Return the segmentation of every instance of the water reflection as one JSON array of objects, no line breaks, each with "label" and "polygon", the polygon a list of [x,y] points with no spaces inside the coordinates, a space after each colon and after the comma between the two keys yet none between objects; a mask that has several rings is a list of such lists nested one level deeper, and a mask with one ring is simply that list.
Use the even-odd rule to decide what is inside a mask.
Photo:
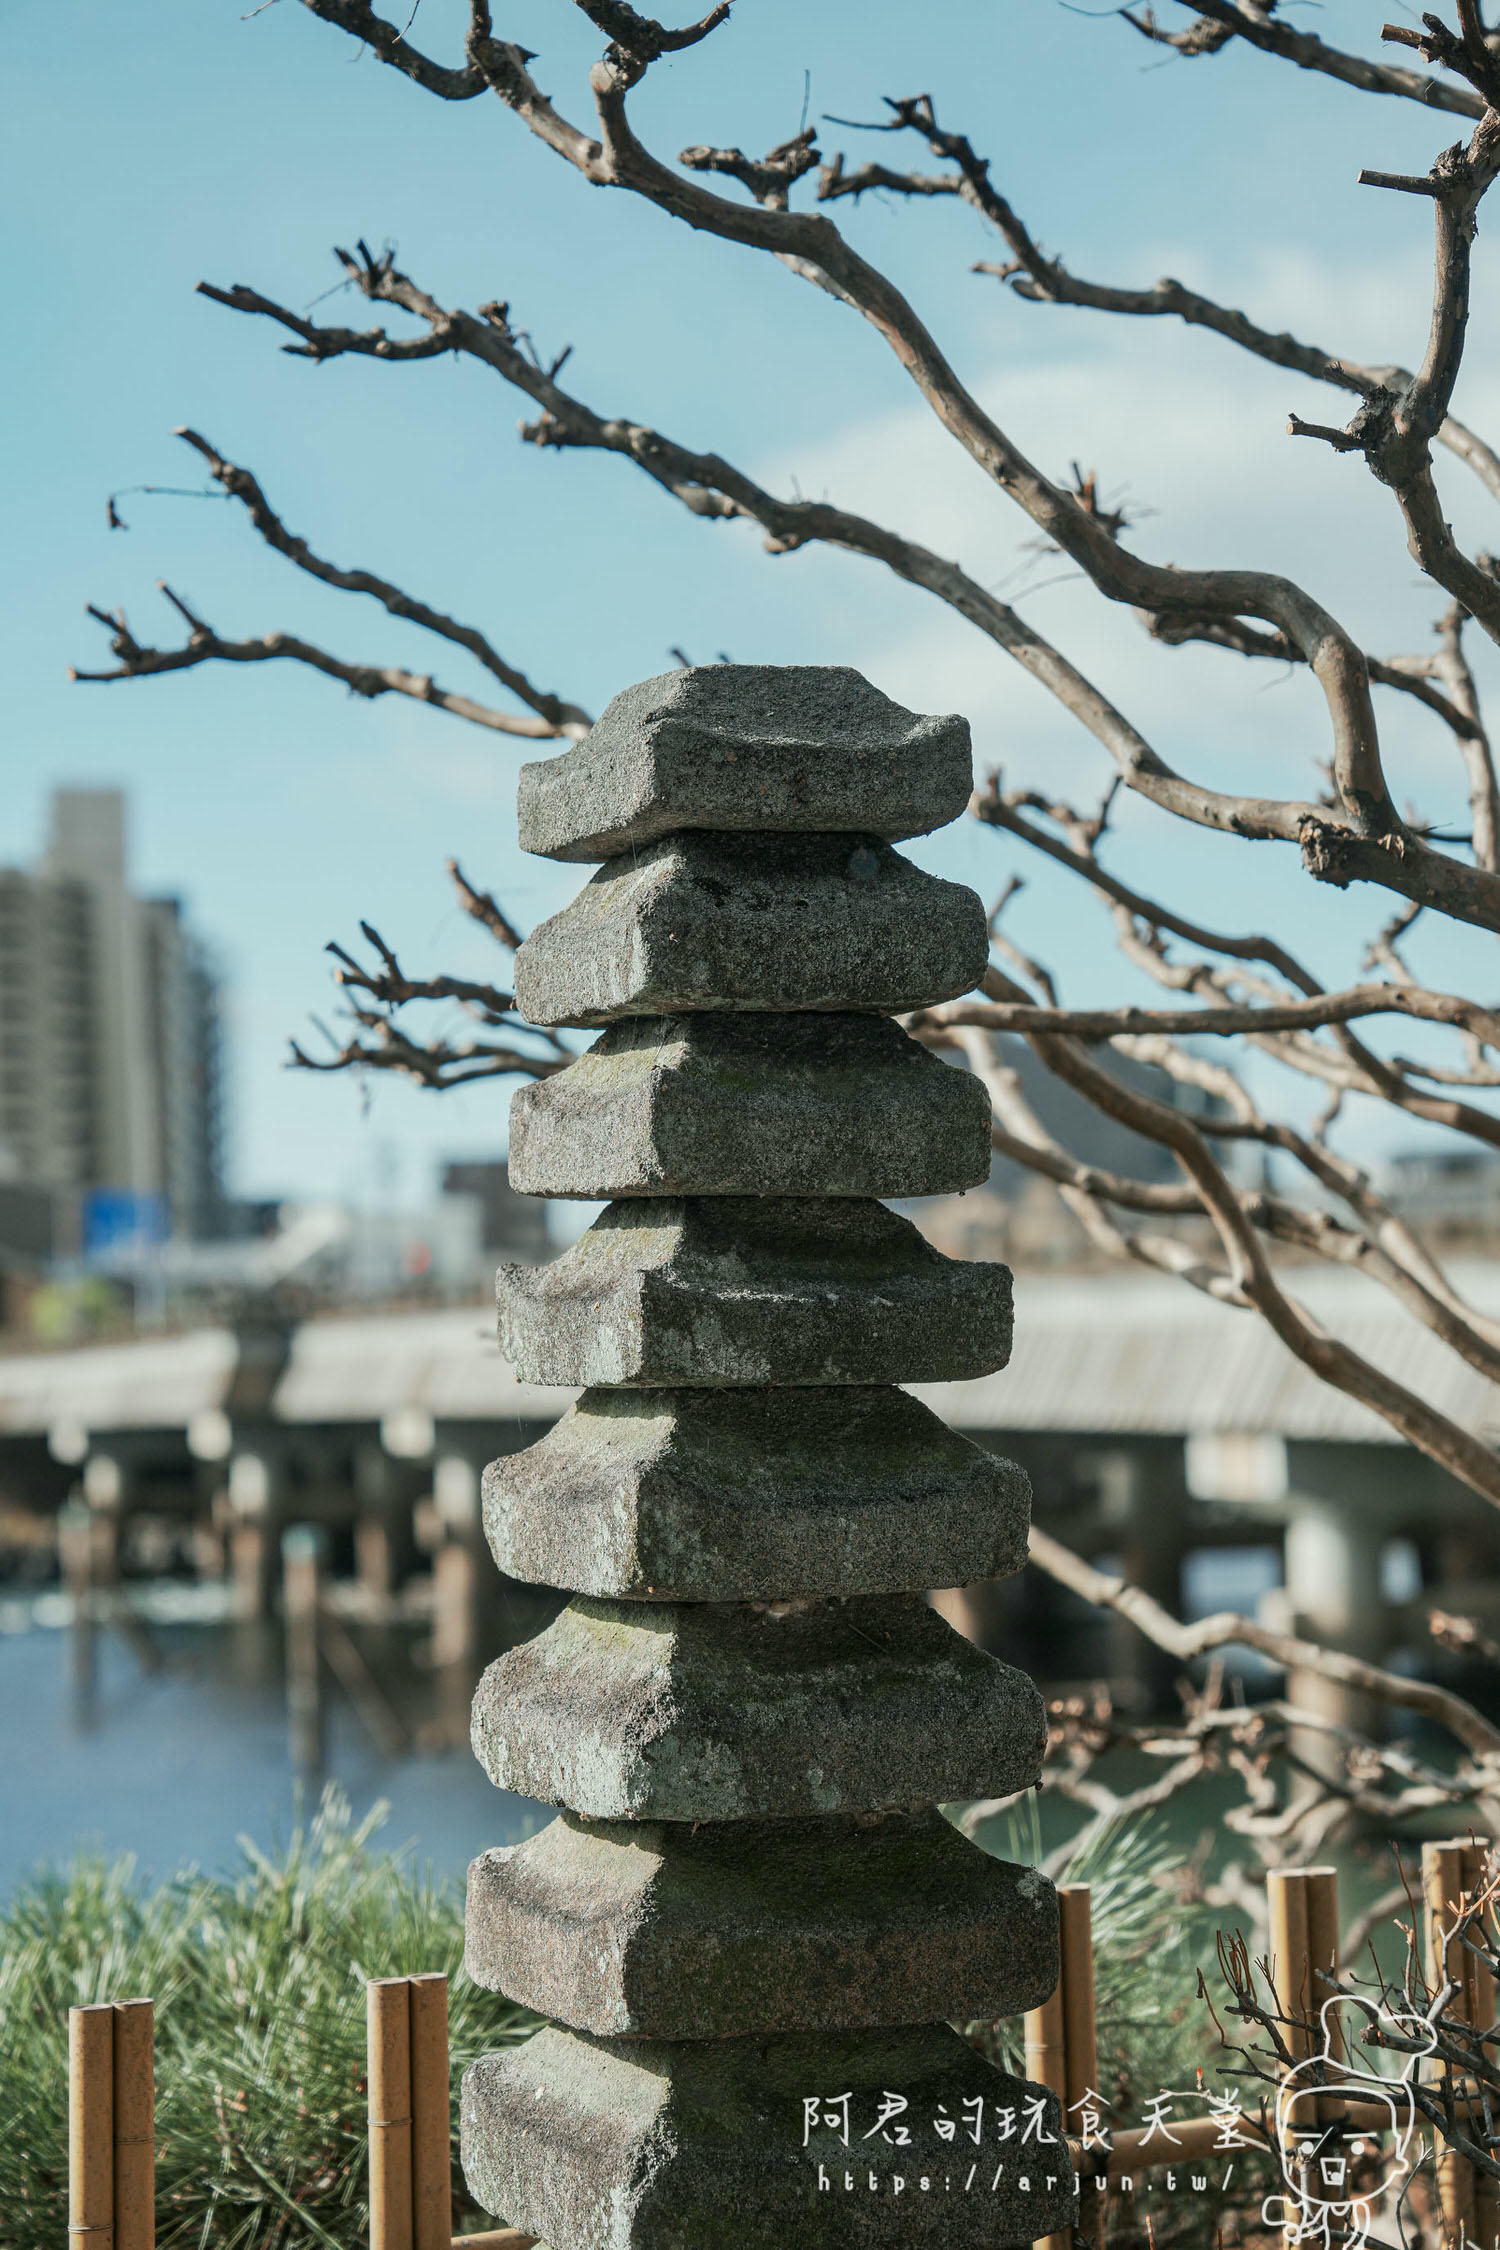
[{"label": "water reflection", "polygon": [[[0,1895],[44,1860],[59,1860],[84,1847],[135,1854],[143,1877],[166,1877],[188,1860],[214,1872],[234,1866],[241,1833],[264,1845],[287,1832],[296,1816],[298,1790],[289,1755],[280,1635],[274,1625],[215,1622],[193,1604],[220,1589],[178,1587],[158,1607],[150,1629],[160,1660],[154,1670],[112,1629],[98,1635],[91,1720],[78,1724],[65,1595],[0,1605]],[[357,1816],[379,1797],[392,1805],[382,1844],[408,1845],[441,1876],[460,1880],[469,1859],[486,1846],[514,1842],[550,1817],[550,1810],[493,1788],[461,1739],[442,1749],[379,1750],[344,1695],[328,1697],[325,1771],[347,1791]],[[407,1637],[392,1633],[377,1646],[378,1669],[401,1709],[423,1725],[424,1685]]]}]

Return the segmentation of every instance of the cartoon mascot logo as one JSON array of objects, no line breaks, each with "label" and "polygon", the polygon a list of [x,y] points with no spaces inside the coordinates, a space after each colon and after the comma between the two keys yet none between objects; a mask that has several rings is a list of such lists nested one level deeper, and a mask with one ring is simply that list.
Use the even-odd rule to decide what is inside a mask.
[{"label": "cartoon mascot logo", "polygon": [[[1285,2189],[1265,2199],[1264,2222],[1281,2230],[1289,2243],[1321,2244],[1324,2250],[1363,2250],[1379,2203],[1406,2180],[1423,2150],[1416,2133],[1419,2116],[1410,2090],[1416,2068],[1435,2043],[1435,2034],[1423,2018],[1385,2013],[1360,1995],[1340,1994],[1327,1999],[1319,2009],[1319,2050],[1295,2066],[1279,2084],[1275,2106],[1275,2131]],[[1406,2055],[1398,2078],[1381,2078],[1351,2066],[1341,2055],[1339,2011],[1355,2009],[1366,2021],[1418,2041],[1420,2052]],[[1358,2097],[1338,2123],[1320,2118],[1320,2109],[1344,2104],[1343,2097]]]}]

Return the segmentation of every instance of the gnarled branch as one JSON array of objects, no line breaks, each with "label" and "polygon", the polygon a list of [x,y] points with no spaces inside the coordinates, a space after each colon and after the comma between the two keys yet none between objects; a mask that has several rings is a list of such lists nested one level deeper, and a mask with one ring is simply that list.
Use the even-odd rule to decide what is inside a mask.
[{"label": "gnarled branch", "polygon": [[560,730],[539,718],[508,713],[443,688],[431,675],[412,673],[400,667],[363,664],[342,659],[300,637],[276,631],[251,639],[229,640],[217,633],[165,583],[159,588],[189,626],[188,641],[175,649],[159,649],[140,642],[131,631],[121,609],[112,613],[90,604],[87,613],[109,632],[111,653],[119,660],[114,669],[103,671],[69,668],[75,682],[102,683],[174,673],[212,662],[251,664],[270,661],[293,661],[342,682],[351,692],[370,701],[390,693],[405,696],[492,731],[530,739],[554,739]]}]

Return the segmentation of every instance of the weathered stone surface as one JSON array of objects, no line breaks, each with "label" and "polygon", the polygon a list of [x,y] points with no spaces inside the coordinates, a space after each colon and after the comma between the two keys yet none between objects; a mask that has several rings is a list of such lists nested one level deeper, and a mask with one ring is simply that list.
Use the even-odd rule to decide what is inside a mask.
[{"label": "weathered stone surface", "polygon": [[881,841],[857,834],[780,837],[686,834],[606,863],[567,907],[539,925],[515,955],[515,994],[520,1013],[539,1025],[601,1025],[622,1015],[741,1011],[902,1012],[964,994],[981,981],[989,954],[984,908],[973,890],[924,873]]},{"label": "weathered stone surface", "polygon": [[987,1180],[991,1162],[989,1097],[977,1076],[946,1065],[889,1019],[872,1015],[799,1014],[628,1019],[610,1027],[590,1050],[554,1077],[525,1085],[511,1101],[509,1183],[522,1194],[597,1199],[643,1195],[914,1196],[965,1190]]},{"label": "weathered stone surface", "polygon": [[[971,891],[926,875],[890,848],[957,815],[971,786],[965,723],[913,718],[848,672],[721,666],[644,683],[616,700],[584,745],[525,772],[521,838],[529,850],[607,864],[518,951],[517,1003],[535,1024],[605,1027],[590,1054],[516,1098],[510,1152],[512,1183],[531,1193],[614,1199],[582,1240],[549,1267],[501,1269],[500,1339],[523,1381],[590,1387],[544,1441],[486,1472],[485,1527],[503,1569],[577,1591],[561,1617],[490,1667],[473,1702],[473,1747],[494,1783],[568,1810],[543,1833],[470,1868],[469,1973],[564,2022],[468,2071],[462,2098],[464,2167],[481,2203],[559,2250],[992,2249],[1067,2227],[1075,2210],[1056,2101],[994,2072],[944,2023],[1014,2013],[1040,2001],[1056,1977],[1056,1895],[1038,1874],[988,1859],[936,1815],[935,1800],[1011,1795],[1039,1778],[1046,1720],[1035,1686],[952,1632],[916,1589],[1012,1571],[1024,1560],[1029,1494],[1021,1473],[966,1444],[894,1385],[959,1381],[1003,1366],[1011,1337],[1007,1269],[945,1259],[879,1200],[978,1185],[989,1172],[987,1103],[979,1086],[920,1051],[888,1018],[972,990],[987,963],[985,912]],[[904,2098],[912,2137],[883,2130]]]},{"label": "weathered stone surface", "polygon": [[484,1525],[496,1562],[513,1578],[589,1594],[716,1602],[918,1590],[1010,1575],[1025,1563],[1031,1491],[1020,1468],[972,1444],[900,1389],[849,1387],[771,1390],[588,1390],[537,1445],[491,1463],[484,1477]]},{"label": "weathered stone surface", "polygon": [[824,1603],[716,1606],[574,1600],[543,1633],[502,1655],[486,1671],[473,1702],[472,1737],[476,1756],[497,1786],[602,1819],[723,1820],[917,1808],[952,1799],[1006,1795],[1033,1785],[1039,1774],[1046,1727],[1042,1700],[1032,1681],[972,1646],[914,1595]]},{"label": "weathered stone surface", "polygon": [[[461,2156],[469,2187],[482,2208],[563,2250],[782,2250],[808,2243],[839,2250],[992,2250],[1070,2226],[1075,2202],[1057,2098],[995,2070],[952,2031],[942,2028],[700,2042],[601,2041],[555,2028],[470,2066],[461,2093]],[[906,2099],[910,2145],[862,2135],[875,2123],[887,2090]],[[850,2131],[805,2124],[805,2101],[850,2096]],[[1044,2144],[1019,2139],[1028,2099],[1039,2100]],[[982,2102],[979,2146],[968,2136],[975,2098]],[[950,2141],[934,2130],[940,2115],[956,2129]],[[1008,2109],[1012,2135],[998,2137]]]},{"label": "weathered stone surface", "polygon": [[1055,1889],[1037,1870],[992,1858],[932,1811],[920,1815],[719,1824],[583,1823],[566,1813],[519,1846],[485,1852],[469,1869],[465,1966],[471,1979],[545,2015],[594,2034],[680,2039],[1007,2017],[1037,2005],[1052,1991],[1059,1973]]},{"label": "weathered stone surface", "polygon": [[572,861],[602,860],[682,830],[858,832],[894,841],[940,828],[963,812],[973,783],[969,722],[960,716],[919,717],[890,700],[849,667],[723,665],[680,669],[637,684],[615,697],[585,740],[561,756],[522,767],[518,799],[521,848],[529,852]]},{"label": "weathered stone surface", "polygon": [[614,1202],[568,1252],[544,1268],[501,1266],[497,1279],[501,1349],[521,1380],[540,1384],[628,1386],[825,1385],[962,1380],[1003,1367],[1011,1340],[1011,1276],[1004,1266],[948,1259],[929,1245],[912,1224],[873,1200],[724,1198],[634,1199]]}]

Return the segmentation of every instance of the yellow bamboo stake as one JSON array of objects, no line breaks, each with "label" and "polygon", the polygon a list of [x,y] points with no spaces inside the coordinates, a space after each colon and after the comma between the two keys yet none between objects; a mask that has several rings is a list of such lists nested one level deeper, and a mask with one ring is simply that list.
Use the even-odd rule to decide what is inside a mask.
[{"label": "yellow bamboo stake", "polygon": [[[1059,1885],[1064,2072],[1065,2132],[1078,2130],[1080,2104],[1098,2092],[1098,2049],[1090,1890],[1087,1884]],[[1085,2238],[1104,2239],[1106,2228],[1105,2198],[1091,2190],[1081,2197],[1078,2230]],[[1095,2176],[1108,2170],[1102,2151],[1088,2151],[1078,2169],[1088,2175],[1090,2155]]]},{"label": "yellow bamboo stake", "polygon": [[411,2057],[408,1979],[371,1979],[367,1985],[367,2019],[370,2237],[372,2250],[413,2250]]},{"label": "yellow bamboo stake", "polygon": [[[1064,2105],[1067,2100],[1066,2037],[1061,1959],[1058,1983],[1045,2001],[1024,2015],[1025,2076],[1056,2093]],[[1071,2250],[1071,2230],[1036,2238],[1034,2250]]]},{"label": "yellow bamboo stake", "polygon": [[413,2250],[447,2250],[452,2238],[451,2125],[447,1979],[441,1974],[418,1975],[409,1980],[412,2140]]},{"label": "yellow bamboo stake", "polygon": [[[1465,1886],[1465,1843],[1460,1841],[1424,1844],[1422,1854],[1423,1893],[1427,1911],[1428,1976],[1435,1988],[1449,1978],[1457,1987],[1446,2012],[1467,2023],[1473,1994],[1467,1971],[1467,1950],[1449,1935],[1459,1912],[1459,1902]],[[1473,2234],[1476,2216],[1474,2171],[1468,2162],[1445,2145],[1437,2155],[1437,2173],[1440,2201],[1451,2240],[1462,2242]]]},{"label": "yellow bamboo stake", "polygon": [[[1480,2250],[1500,2250],[1500,2184],[1487,2174],[1473,2172],[1475,2206],[1474,2231]],[[1488,1965],[1471,1953],[1466,1957],[1466,1972],[1469,1982],[1469,2022],[1479,2031],[1489,2031],[1496,2023],[1496,1980]],[[1487,1848],[1471,1840],[1463,1845],[1463,1884],[1471,1897],[1480,1895],[1485,1887]],[[1484,1942],[1494,1943],[1496,1917],[1492,1907],[1487,1905],[1481,1919],[1482,1927],[1478,1934]],[[1491,2048],[1486,2051],[1493,2058],[1498,2050]]]},{"label": "yellow bamboo stake", "polygon": [[[1322,2052],[1324,2024],[1322,2013],[1325,2003],[1335,1996],[1330,1980],[1336,1978],[1339,1966],[1337,1873],[1333,1867],[1315,1867],[1304,1870],[1308,1953],[1308,2012],[1315,2024],[1310,2052]],[[1331,2064],[1341,2063],[1345,2058],[1342,2026],[1336,2011],[1327,2018],[1328,2052]],[[1327,2099],[1318,2105],[1320,2122],[1332,2116],[1333,2103]]]},{"label": "yellow bamboo stake", "polygon": [[69,2233],[71,2250],[113,2250],[114,2218],[114,2009],[106,2003],[69,2009]]},{"label": "yellow bamboo stake", "polygon": [[[1301,1869],[1281,1869],[1268,1872],[1269,1946],[1272,1988],[1281,2014],[1296,2018],[1305,2016],[1313,2000],[1309,1965],[1307,1877]],[[1306,2058],[1310,2043],[1306,2031],[1295,2024],[1279,2027],[1294,2062]]]},{"label": "yellow bamboo stake", "polygon": [[1065,2101],[1070,2110],[1088,2094],[1097,2091],[1098,2057],[1089,1885],[1075,1884],[1058,1887],[1062,1967],[1060,1986],[1062,2000]]},{"label": "yellow bamboo stake", "polygon": [[113,2152],[114,2250],[154,2250],[154,2008],[151,1999],[133,1999],[113,2004]]},{"label": "yellow bamboo stake", "polygon": [[[1309,1956],[1307,1877],[1303,1869],[1280,1869],[1267,1872],[1270,1983],[1279,2013],[1297,2020],[1305,2015],[1313,1998]],[[1295,2021],[1277,2026],[1294,2066],[1308,2055],[1311,2043],[1307,2030]],[[1289,2186],[1301,2170],[1285,2140],[1279,2153],[1284,2176]],[[1296,2240],[1296,2228],[1284,2229],[1283,2240],[1289,2245]]]},{"label": "yellow bamboo stake", "polygon": [[[1330,1980],[1336,1978],[1339,1970],[1337,1873],[1333,1867],[1315,1867],[1304,1870],[1309,1976],[1309,2012],[1319,2021],[1324,2003],[1333,1996]],[[1342,2028],[1336,2013],[1328,2018],[1329,2050],[1332,2060],[1344,2060]]]},{"label": "yellow bamboo stake", "polygon": [[1025,2072],[1027,2079],[1044,2086],[1066,2098],[1063,2001],[1060,1977],[1058,1985],[1045,2001],[1024,2015]]},{"label": "yellow bamboo stake", "polygon": [[[1487,2031],[1494,2026],[1496,2010],[1495,1978],[1488,1965],[1471,1952],[1465,1952],[1465,1972],[1468,1985],[1469,2013],[1467,2020],[1478,2029]],[[1471,1898],[1477,1898],[1484,1888],[1487,1853],[1482,1845],[1469,1841],[1464,1844],[1462,1866],[1464,1888]],[[1482,1942],[1494,1943],[1496,1917],[1492,1906],[1487,1904],[1480,1918],[1481,1926],[1477,1934]]]}]

